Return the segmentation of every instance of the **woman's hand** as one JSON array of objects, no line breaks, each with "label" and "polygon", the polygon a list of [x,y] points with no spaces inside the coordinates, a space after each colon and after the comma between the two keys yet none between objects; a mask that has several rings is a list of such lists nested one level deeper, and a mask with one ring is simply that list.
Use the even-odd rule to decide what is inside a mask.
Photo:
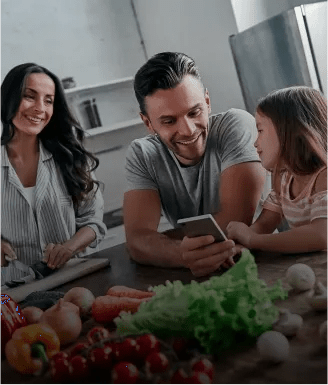
[{"label": "woman's hand", "polygon": [[232,239],[241,244],[247,248],[251,248],[252,238],[256,233],[248,226],[244,223],[240,222],[230,222],[227,227],[226,229],[228,238]]},{"label": "woman's hand", "polygon": [[184,237],[181,243],[182,259],[186,268],[187,266],[195,276],[205,276],[217,270],[221,265],[225,267],[233,266],[234,262],[232,257],[236,254],[235,241],[229,240],[222,242],[215,242],[213,235],[209,235],[205,236],[191,238]]},{"label": "woman's hand", "polygon": [[5,256],[8,256],[12,259],[17,259],[17,257],[11,245],[8,241],[2,240],[1,241],[1,267],[5,267],[8,266],[8,262],[5,258]]},{"label": "woman's hand", "polygon": [[44,257],[45,257],[42,261],[47,262],[47,266],[53,269],[58,268],[65,264],[68,260],[72,258],[75,252],[71,249],[69,247],[66,243],[61,244],[57,244],[49,243],[46,247],[44,251]]}]

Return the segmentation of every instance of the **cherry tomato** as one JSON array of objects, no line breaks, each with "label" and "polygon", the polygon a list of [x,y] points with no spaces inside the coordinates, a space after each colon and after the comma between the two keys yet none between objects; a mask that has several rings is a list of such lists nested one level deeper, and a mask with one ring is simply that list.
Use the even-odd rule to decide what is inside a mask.
[{"label": "cherry tomato", "polygon": [[137,367],[131,363],[124,361],[118,363],[113,367],[112,374],[112,382],[115,383],[120,383],[124,384],[131,383],[136,383],[139,373]]},{"label": "cherry tomato", "polygon": [[214,367],[210,360],[207,359],[207,358],[203,358],[192,362],[191,369],[195,372],[205,373],[211,379],[209,380],[213,380],[214,372]]},{"label": "cherry tomato", "polygon": [[56,361],[54,360],[60,359],[64,359],[68,360],[69,356],[67,352],[61,351],[55,354],[55,355],[51,357],[51,360]]},{"label": "cherry tomato", "polygon": [[112,355],[112,349],[108,346],[104,346],[106,347],[98,347],[94,348],[89,352],[88,357],[88,362],[92,368],[100,368],[98,369],[110,368],[112,365],[113,356]]},{"label": "cherry tomato", "polygon": [[67,358],[62,357],[58,357],[54,359],[52,358],[50,361],[50,373],[51,377],[55,384],[56,383],[61,382],[66,382],[67,384],[67,381],[70,375],[69,367],[69,363]]},{"label": "cherry tomato", "polygon": [[115,353],[115,357],[117,361],[135,361],[139,359],[138,346],[136,340],[132,338],[127,338],[122,342],[115,343],[114,351]]},{"label": "cherry tomato", "polygon": [[146,367],[146,371],[150,373],[160,373],[165,372],[169,365],[169,362],[167,358],[164,354],[160,352],[154,351],[147,356],[145,363]]},{"label": "cherry tomato", "polygon": [[72,358],[77,355],[81,355],[79,354],[84,350],[85,350],[90,346],[86,343],[81,343],[83,342],[79,343],[78,343],[75,345],[73,347],[70,351],[70,358]]},{"label": "cherry tomato", "polygon": [[89,367],[86,358],[80,355],[76,355],[70,360],[69,365],[70,379],[77,380],[81,380],[88,376],[89,372]]},{"label": "cherry tomato", "polygon": [[187,383],[192,384],[208,384],[212,383],[212,382],[208,376],[207,374],[199,372],[192,372],[192,374],[191,376],[187,378]]},{"label": "cherry tomato", "polygon": [[110,334],[109,331],[105,328],[100,326],[95,326],[97,327],[94,327],[88,332],[87,337],[89,344],[94,344],[92,343],[100,341],[107,338],[111,335]]},{"label": "cherry tomato", "polygon": [[171,383],[174,384],[186,384],[188,378],[186,373],[183,368],[178,368],[173,374],[171,378]]},{"label": "cherry tomato", "polygon": [[139,336],[136,340],[138,346],[139,346],[138,350],[138,354],[141,359],[142,359],[146,358],[148,354],[154,350],[155,351],[159,351],[160,349],[160,344],[159,342],[153,334],[146,334]]}]

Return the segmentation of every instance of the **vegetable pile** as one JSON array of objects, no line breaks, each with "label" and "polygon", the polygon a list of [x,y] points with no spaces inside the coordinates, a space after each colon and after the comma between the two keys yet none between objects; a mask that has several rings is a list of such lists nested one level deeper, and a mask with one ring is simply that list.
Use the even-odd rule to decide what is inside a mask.
[{"label": "vegetable pile", "polygon": [[196,338],[207,353],[216,353],[244,342],[250,341],[270,329],[279,316],[279,309],[273,304],[273,300],[287,298],[287,291],[283,289],[281,281],[277,281],[274,286],[268,287],[264,281],[259,279],[256,265],[253,255],[247,250],[244,250],[240,259],[232,268],[221,276],[215,276],[204,282],[198,283],[194,281],[184,286],[181,281],[168,282],[164,285],[160,285],[151,289],[157,294],[147,302],[141,303],[138,311],[134,315],[123,311],[115,320],[118,334],[123,335],[153,333],[164,338],[174,335],[178,335],[187,338]]},{"label": "vegetable pile", "polygon": [[73,383],[84,382],[92,378],[92,382],[108,383],[109,381],[116,383],[212,383],[214,375],[214,367],[208,356],[199,354],[188,347],[189,342],[184,340],[184,345],[181,350],[181,341],[175,340],[172,345],[162,341],[152,334],[124,337],[112,336],[108,329],[101,326],[96,326],[87,333],[87,342],[76,344],[66,352],[62,351],[53,356],[50,361],[50,375],[54,383]]}]

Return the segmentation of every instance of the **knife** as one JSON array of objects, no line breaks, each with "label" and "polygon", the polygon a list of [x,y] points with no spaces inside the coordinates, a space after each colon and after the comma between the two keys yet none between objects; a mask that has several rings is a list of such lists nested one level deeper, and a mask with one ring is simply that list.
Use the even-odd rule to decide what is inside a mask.
[{"label": "knife", "polygon": [[6,254],[5,258],[9,263],[17,269],[21,271],[30,275],[35,279],[36,276],[34,270],[29,266],[23,263],[17,259],[12,259],[8,256]]}]

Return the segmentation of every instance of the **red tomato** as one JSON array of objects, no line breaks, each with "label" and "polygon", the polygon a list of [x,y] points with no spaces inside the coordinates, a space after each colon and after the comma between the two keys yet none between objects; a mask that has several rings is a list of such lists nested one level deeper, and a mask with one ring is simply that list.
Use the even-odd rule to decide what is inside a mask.
[{"label": "red tomato", "polygon": [[54,360],[60,359],[64,359],[68,360],[69,356],[68,353],[64,352],[65,351],[61,351],[55,354],[55,355],[51,357],[51,360],[56,361]]},{"label": "red tomato", "polygon": [[171,378],[171,383],[174,384],[186,384],[188,378],[186,373],[182,368],[178,368],[174,373]]},{"label": "red tomato", "polygon": [[74,345],[72,349],[70,351],[70,355],[69,353],[70,358],[72,358],[77,355],[80,355],[80,353],[88,348],[90,346],[86,343],[82,343],[82,342]]},{"label": "red tomato", "polygon": [[139,373],[137,367],[131,363],[123,361],[118,363],[114,366],[114,367],[112,371],[112,382],[115,383],[120,383],[124,384],[131,383],[136,383]]},{"label": "red tomato", "polygon": [[138,347],[136,340],[135,340],[131,338],[127,338],[122,342],[115,343],[114,353],[115,351],[115,357],[117,361],[135,361],[139,358]]},{"label": "red tomato", "polygon": [[154,350],[155,351],[159,351],[160,349],[160,344],[156,337],[152,334],[146,334],[139,336],[136,340],[138,346],[139,346],[138,350],[138,354],[141,359],[142,359],[146,358],[148,354]]},{"label": "red tomato", "polygon": [[208,358],[203,358],[193,362],[191,367],[194,372],[196,372],[205,373],[212,381],[213,379],[214,373],[214,369],[213,365],[210,360],[206,359]]},{"label": "red tomato", "polygon": [[67,359],[67,358],[62,357],[61,359],[59,356],[55,359],[51,359],[50,362],[50,373],[51,377],[54,382],[54,383],[63,382],[68,382],[68,379],[70,374],[69,367],[69,363]]},{"label": "red tomato", "polygon": [[187,378],[187,383],[192,384],[208,384],[212,383],[212,382],[208,376],[204,373],[197,372],[193,372],[191,376]]},{"label": "red tomato", "polygon": [[89,353],[88,358],[88,362],[92,368],[102,368],[100,369],[107,368],[111,368],[112,364],[113,357],[112,354],[112,349],[108,346],[104,346],[106,347],[97,347],[92,349]]},{"label": "red tomato", "polygon": [[100,341],[107,338],[111,335],[110,334],[109,331],[105,328],[100,326],[95,326],[97,327],[94,327],[88,332],[87,337],[89,344],[94,344],[92,343]]},{"label": "red tomato", "polygon": [[71,379],[75,381],[84,379],[88,376],[89,372],[89,367],[86,358],[80,355],[73,356],[69,363],[69,367],[70,379]]},{"label": "red tomato", "polygon": [[169,362],[167,358],[163,353],[154,351],[147,356],[145,363],[146,367],[146,371],[150,373],[162,373],[166,371],[169,365]]}]

